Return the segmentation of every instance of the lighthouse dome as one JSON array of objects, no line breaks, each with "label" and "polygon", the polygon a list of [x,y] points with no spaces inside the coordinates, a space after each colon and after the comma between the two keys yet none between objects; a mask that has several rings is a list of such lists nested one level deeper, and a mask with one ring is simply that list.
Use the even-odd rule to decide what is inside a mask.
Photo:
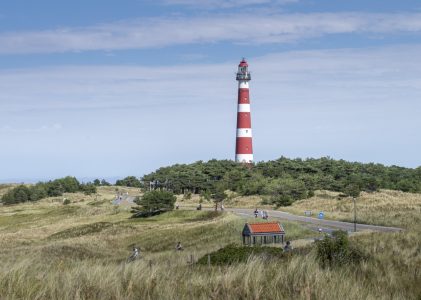
[{"label": "lighthouse dome", "polygon": [[239,66],[240,67],[248,67],[248,64],[246,60],[244,59],[246,58],[243,58],[240,63]]}]

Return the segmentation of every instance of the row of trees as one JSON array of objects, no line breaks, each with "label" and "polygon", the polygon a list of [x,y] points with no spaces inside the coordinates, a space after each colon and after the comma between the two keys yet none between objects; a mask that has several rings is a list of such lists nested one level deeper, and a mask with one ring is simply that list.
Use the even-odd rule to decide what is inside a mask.
[{"label": "row of trees", "polygon": [[40,182],[32,186],[20,185],[12,189],[1,198],[1,202],[6,205],[13,204],[30,201],[37,201],[44,198],[49,197],[61,196],[65,193],[83,192],[86,194],[91,194],[96,193],[96,186],[92,183],[81,183],[74,177],[69,176],[64,178],[53,180],[55,181],[44,182]]},{"label": "row of trees", "polygon": [[99,179],[95,179],[92,183],[94,184],[92,185],[99,186],[111,186],[111,184],[104,179],[100,180]]},{"label": "row of trees", "polygon": [[125,178],[120,180],[117,180],[115,185],[118,186],[136,187],[139,188],[143,187],[143,185],[142,183],[137,177],[133,176],[129,176]]},{"label": "row of trees", "polygon": [[158,188],[172,191],[177,194],[184,193],[202,194],[205,198],[211,196],[215,198],[222,198],[224,190],[230,190],[243,195],[263,195],[268,202],[278,205],[289,205],[294,201],[312,196],[315,190],[330,190],[340,192],[346,195],[356,195],[361,191],[375,192],[379,189],[389,189],[417,193],[421,192],[421,167],[414,169],[395,166],[387,166],[372,163],[366,164],[341,160],[334,160],[330,158],[310,159],[290,159],[282,157],[277,160],[248,165],[240,164],[227,160],[211,160],[207,162],[198,161],[192,164],[178,164],[168,167],[161,168],[143,177],[139,184],[144,184],[146,188]]}]

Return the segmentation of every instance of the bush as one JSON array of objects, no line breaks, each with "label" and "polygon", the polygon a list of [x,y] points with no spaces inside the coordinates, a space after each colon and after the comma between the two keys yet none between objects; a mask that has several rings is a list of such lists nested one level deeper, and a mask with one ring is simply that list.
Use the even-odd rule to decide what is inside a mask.
[{"label": "bush", "polygon": [[71,201],[70,200],[66,198],[65,200],[64,198],[63,205],[67,205],[71,203]]},{"label": "bush", "polygon": [[23,202],[29,201],[31,197],[31,191],[28,187],[24,185],[21,185],[7,192],[2,198],[2,202],[7,205]]},{"label": "bush", "polygon": [[155,190],[151,191],[145,193],[140,199],[136,200],[137,204],[142,206],[144,210],[148,211],[157,210],[173,210],[176,200],[176,196],[172,192],[166,191]]},{"label": "bush", "polygon": [[88,184],[84,184],[80,185],[81,192],[82,191],[83,191],[85,195],[89,195],[94,194],[97,192],[97,188],[94,184],[90,183],[86,183]]},{"label": "bush", "polygon": [[[283,255],[283,251],[281,248],[269,247],[264,246],[260,247],[239,246],[234,244],[230,244],[214,252],[209,254],[212,265],[229,265],[238,263],[247,262],[250,256],[258,256],[263,257],[267,259],[276,258],[281,258]],[[208,264],[208,254],[198,260],[198,264],[204,265]]]},{"label": "bush", "polygon": [[355,264],[367,259],[367,256],[359,249],[354,246],[350,245],[348,238],[347,232],[343,231],[334,231],[331,236],[333,237],[327,236],[322,240],[316,241],[317,258],[323,268],[328,267],[340,266],[344,265]]}]

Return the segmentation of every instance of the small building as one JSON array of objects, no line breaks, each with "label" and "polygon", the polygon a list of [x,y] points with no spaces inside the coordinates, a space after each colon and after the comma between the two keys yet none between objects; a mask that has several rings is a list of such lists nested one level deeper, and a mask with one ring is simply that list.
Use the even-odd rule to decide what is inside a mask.
[{"label": "small building", "polygon": [[243,244],[246,245],[260,244],[279,243],[284,243],[284,238],[285,232],[281,224],[277,222],[264,222],[262,223],[251,223],[253,224],[246,223],[244,227],[242,232]]}]

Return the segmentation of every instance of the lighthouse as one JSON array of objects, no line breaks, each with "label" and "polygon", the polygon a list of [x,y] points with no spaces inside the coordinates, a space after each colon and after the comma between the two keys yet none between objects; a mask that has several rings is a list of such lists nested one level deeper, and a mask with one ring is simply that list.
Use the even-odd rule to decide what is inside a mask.
[{"label": "lighthouse", "polygon": [[238,82],[238,95],[237,118],[236,143],[236,148],[235,161],[241,163],[252,163],[253,161],[252,137],[251,120],[250,100],[249,93],[249,82],[251,79],[250,73],[248,69],[248,65],[247,61],[243,58],[238,67],[238,71],[236,75],[236,79]]}]

